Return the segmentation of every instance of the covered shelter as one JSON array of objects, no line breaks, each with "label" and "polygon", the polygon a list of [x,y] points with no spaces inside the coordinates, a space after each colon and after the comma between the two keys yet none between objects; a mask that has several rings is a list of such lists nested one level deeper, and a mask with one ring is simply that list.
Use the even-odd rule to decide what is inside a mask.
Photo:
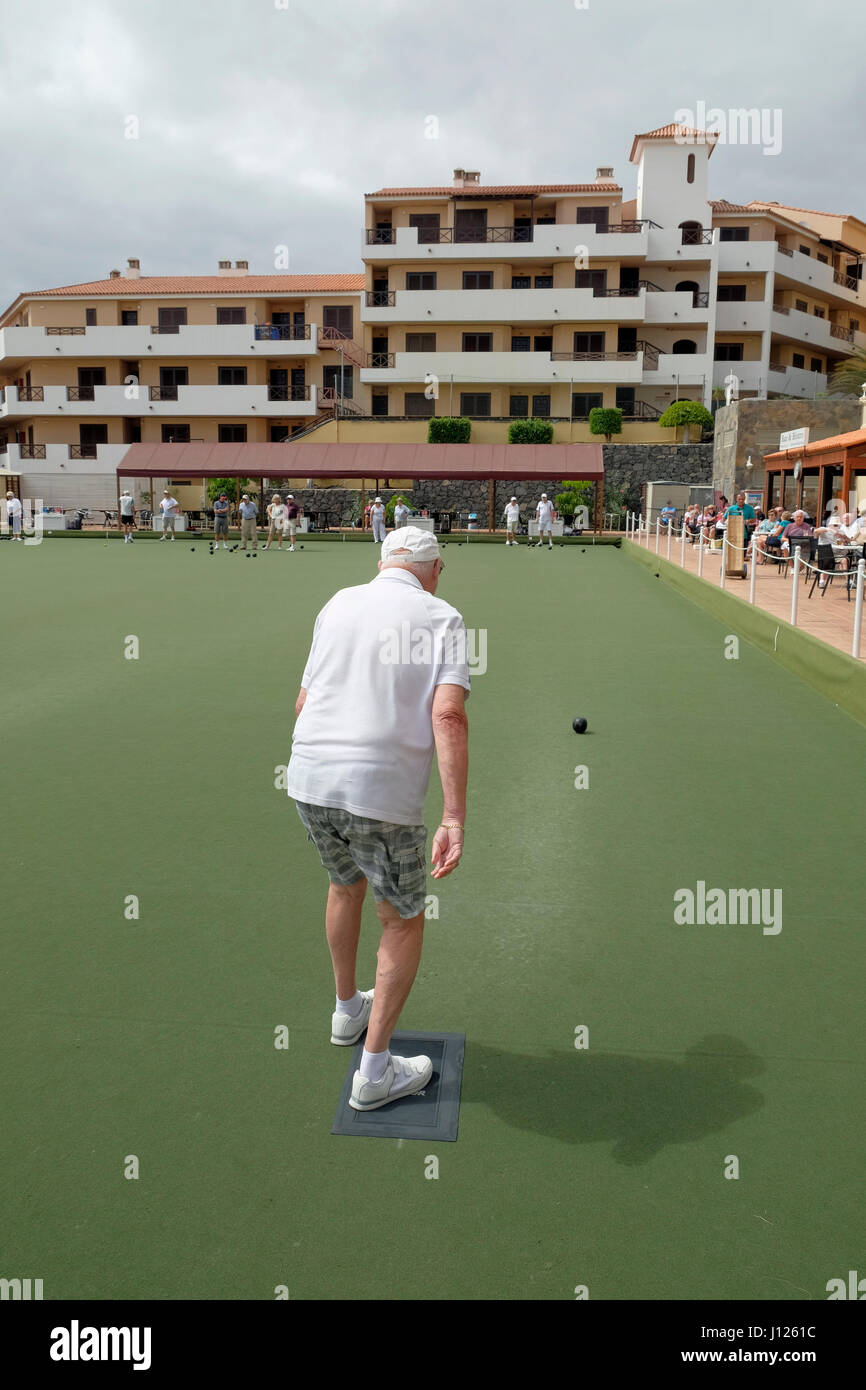
[{"label": "covered shelter", "polygon": [[866,427],[857,430],[833,436],[793,448],[763,455],[765,469],[764,508],[780,506],[789,511],[801,508],[816,519],[824,518],[834,501],[842,502],[844,511],[856,511],[859,505],[866,500]]},{"label": "covered shelter", "polygon": [[367,482],[379,488],[380,481],[393,477],[412,481],[424,479],[488,481],[488,530],[495,530],[495,482],[581,480],[596,484],[594,529],[599,532],[603,515],[604,475],[602,445],[589,443],[563,444],[300,443],[186,443],[180,444],[140,443],[131,445],[116,470],[118,498],[124,479],[135,478],[149,479],[152,513],[154,478],[202,479],[240,477],[259,482],[261,498],[269,480],[291,477],[359,480],[363,508]]}]

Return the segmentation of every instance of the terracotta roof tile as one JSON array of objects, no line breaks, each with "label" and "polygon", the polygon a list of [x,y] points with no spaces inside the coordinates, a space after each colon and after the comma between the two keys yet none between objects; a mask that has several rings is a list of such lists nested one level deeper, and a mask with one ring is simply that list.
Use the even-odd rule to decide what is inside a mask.
[{"label": "terracotta roof tile", "polygon": [[364,288],[365,280],[363,273],[358,274],[198,276],[143,276],[134,280],[123,277],[26,292],[26,297],[98,296],[120,296],[134,298],[151,295],[244,294],[252,295],[273,294],[294,295],[303,293],[336,292],[358,293]]},{"label": "terracotta roof tile", "polygon": [[536,194],[620,192],[622,186],[614,181],[603,180],[590,183],[577,184],[480,186],[480,185],[424,187],[406,187],[382,188],[364,196],[369,197],[449,196],[470,192],[473,196],[500,195],[529,196]]},{"label": "terracotta roof tile", "polygon": [[696,143],[709,145],[709,159],[718,139],[718,132],[702,130],[687,127],[676,123],[672,123],[648,132],[635,135],[629,158],[631,162],[635,162],[635,154],[637,146],[640,141],[657,139],[662,140],[674,139],[678,136],[683,137],[692,137]]}]

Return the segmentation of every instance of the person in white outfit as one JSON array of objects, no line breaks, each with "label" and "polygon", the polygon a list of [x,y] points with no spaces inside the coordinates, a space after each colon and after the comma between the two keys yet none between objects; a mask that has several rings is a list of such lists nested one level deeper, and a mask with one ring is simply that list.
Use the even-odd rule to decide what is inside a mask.
[{"label": "person in white outfit", "polygon": [[552,534],[553,506],[547,497],[547,493],[543,493],[536,509],[539,539],[537,543],[539,547],[543,545],[545,533],[547,536],[549,547],[552,551]]},{"label": "person in white outfit", "polygon": [[377,496],[374,504],[371,510],[371,518],[374,542],[379,543],[383,543],[386,538],[385,507],[382,503],[382,498]]},{"label": "person in white outfit", "polygon": [[168,539],[174,541],[174,534],[175,522],[179,512],[179,505],[167,489],[159,504],[163,519],[163,533],[161,538],[162,542]]},{"label": "person in white outfit", "polygon": [[286,528],[286,508],[279,493],[274,493],[272,499],[267,508],[267,514],[269,525],[267,540],[264,549],[269,549],[274,535],[278,537],[278,548],[282,550],[283,535]]},{"label": "person in white outfit", "polygon": [[516,497],[512,497],[504,512],[507,532],[506,545],[517,545],[517,532],[519,521],[519,507]]},{"label": "person in white outfit", "polygon": [[23,512],[22,504],[12,491],[7,491],[6,496],[7,517],[13,533],[13,540],[21,541],[22,516]]}]

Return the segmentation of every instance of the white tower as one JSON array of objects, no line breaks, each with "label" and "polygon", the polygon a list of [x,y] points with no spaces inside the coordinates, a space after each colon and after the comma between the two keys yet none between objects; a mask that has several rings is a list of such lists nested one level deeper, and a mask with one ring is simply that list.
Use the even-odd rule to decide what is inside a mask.
[{"label": "white tower", "polygon": [[712,223],[707,194],[707,165],[717,139],[715,134],[690,129],[681,125],[670,125],[634,137],[630,160],[638,166],[637,183],[636,214],[637,219],[650,219],[665,228],[677,227],[687,221],[705,228]]}]

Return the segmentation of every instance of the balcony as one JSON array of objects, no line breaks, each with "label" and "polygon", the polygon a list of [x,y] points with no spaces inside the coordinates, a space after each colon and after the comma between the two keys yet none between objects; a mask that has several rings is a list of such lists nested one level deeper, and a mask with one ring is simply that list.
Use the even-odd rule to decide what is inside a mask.
[{"label": "balcony", "polygon": [[273,386],[268,385],[268,401],[275,401],[298,402],[311,401],[312,386],[307,385]]},{"label": "balcony", "polygon": [[517,324],[521,323],[550,324],[569,322],[640,323],[645,318],[645,305],[651,300],[673,301],[681,310],[681,317],[694,317],[691,307],[691,294],[647,294],[642,288],[637,295],[618,296],[594,295],[592,288],[563,288],[556,289],[442,290],[423,291],[405,290],[388,291],[389,305],[363,307],[363,320],[368,324],[413,325],[420,330],[422,324]]},{"label": "balcony", "polygon": [[738,362],[714,362],[713,367],[713,386],[723,388],[727,374],[732,373],[738,378],[740,394],[753,395],[764,399],[770,394],[795,396],[805,399],[812,399],[825,390],[827,385],[827,376],[783,364],[773,359],[767,364],[758,359]]},{"label": "balcony", "polygon": [[112,358],[141,361],[147,357],[180,359],[234,357],[265,354],[269,358],[303,358],[318,353],[318,328],[313,324],[295,325],[252,324],[248,325],[184,325],[169,331],[146,325],[70,328],[40,327],[0,329],[0,361],[9,366],[58,356],[77,359]]},{"label": "balcony", "polygon": [[389,366],[363,368],[361,372],[361,384],[426,384],[424,379],[433,376],[439,380],[441,390],[451,379],[465,390],[471,390],[470,382],[532,385],[574,381],[595,383],[638,384],[642,381],[642,358],[640,352],[616,353],[532,352],[502,351],[469,353],[471,352],[398,352],[391,354],[370,354],[389,358]]},{"label": "balcony", "polygon": [[[3,468],[12,472],[20,471],[55,476],[61,478],[78,474],[98,474],[113,475],[129,448],[129,444],[104,444],[89,446],[58,444],[36,444],[26,447],[10,442],[5,451],[0,453]],[[22,464],[44,464],[44,467],[22,469]]]},{"label": "balcony", "polygon": [[508,260],[573,260],[579,246],[590,259],[627,257],[640,259],[646,257],[648,236],[663,234],[659,231],[650,231],[656,224],[632,220],[609,225],[605,230],[585,223],[534,224],[532,228],[487,228],[483,240],[456,240],[451,227],[430,230],[411,227],[367,229],[362,253],[363,259],[369,262],[460,260],[489,260],[491,244],[508,245]]},{"label": "balcony", "polygon": [[[157,387],[137,386],[100,386],[85,388],[48,387],[34,388],[22,399],[15,387],[6,387],[6,399],[0,407],[0,419],[24,418],[48,416],[54,418],[102,418],[153,415],[162,418],[185,418],[199,416],[227,418],[306,416],[316,413],[317,387],[286,388],[288,399],[284,395],[270,396],[271,390],[282,390],[263,385],[206,385]],[[301,400],[295,400],[292,391],[305,391]]]}]

